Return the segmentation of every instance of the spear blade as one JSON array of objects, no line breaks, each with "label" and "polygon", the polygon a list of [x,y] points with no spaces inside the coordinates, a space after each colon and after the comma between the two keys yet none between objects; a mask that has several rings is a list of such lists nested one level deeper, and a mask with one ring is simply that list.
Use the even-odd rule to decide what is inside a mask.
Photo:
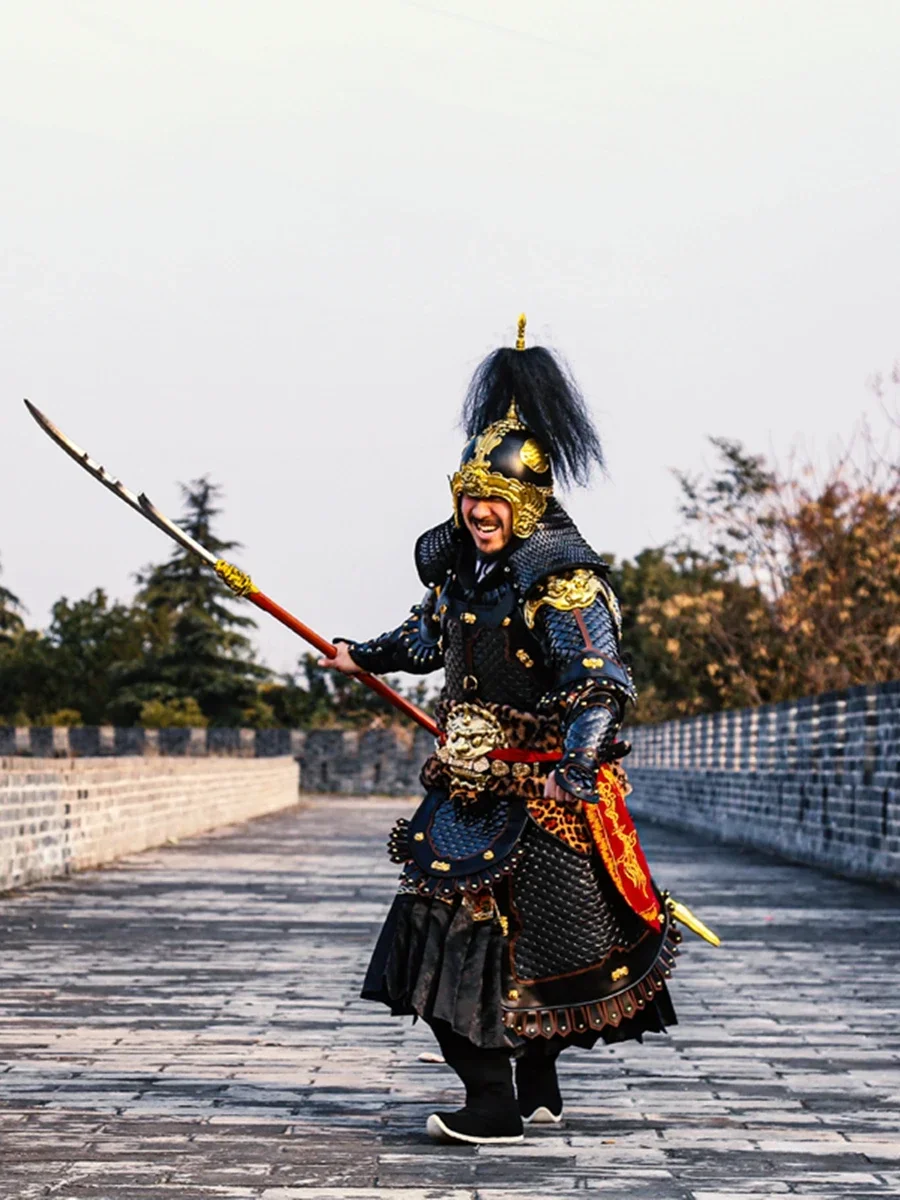
[{"label": "spear blade", "polygon": [[205,547],[194,539],[161,512],[149,499],[144,492],[137,497],[138,506],[141,514],[165,532],[185,549],[201,557],[218,571],[218,558]]},{"label": "spear blade", "polygon": [[91,459],[89,455],[49,420],[50,419],[26,398],[24,403],[32,417],[43,430],[62,450],[105,487],[153,524],[160,527],[156,518],[142,508],[138,497],[107,471],[102,465]]},{"label": "spear blade", "polygon": [[[136,495],[116,479],[58,428],[38,409],[26,399],[24,403],[37,423],[52,440],[92,476],[157,528],[188,551],[197,555],[213,568],[235,595],[245,598],[299,635],[328,658],[336,657],[337,648],[262,592],[245,572],[223,559],[219,559],[209,550],[190,536],[167,517],[144,494]],[[435,736],[439,734],[438,726],[431,717],[376,676],[362,670],[353,677]]]}]

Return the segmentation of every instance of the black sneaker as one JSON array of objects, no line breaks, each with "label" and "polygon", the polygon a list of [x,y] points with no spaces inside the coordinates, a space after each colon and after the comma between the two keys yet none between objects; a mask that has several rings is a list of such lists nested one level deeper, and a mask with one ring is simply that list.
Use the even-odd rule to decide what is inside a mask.
[{"label": "black sneaker", "polygon": [[465,1107],[453,1113],[433,1113],[427,1120],[426,1131],[435,1141],[468,1144],[511,1144],[524,1142],[522,1121],[517,1112],[507,1110],[496,1113],[487,1113]]}]

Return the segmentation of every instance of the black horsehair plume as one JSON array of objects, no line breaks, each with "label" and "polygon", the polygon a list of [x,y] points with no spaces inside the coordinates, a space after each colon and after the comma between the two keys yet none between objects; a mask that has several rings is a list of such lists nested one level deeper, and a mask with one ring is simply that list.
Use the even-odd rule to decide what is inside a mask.
[{"label": "black horsehair plume", "polygon": [[536,346],[528,349],[499,348],[486,357],[475,371],[463,404],[461,422],[468,438],[480,433],[489,425],[505,417],[513,399],[521,421],[548,452],[554,474],[564,486],[587,485],[594,465],[602,466],[604,461],[600,440],[584,399],[568,369],[543,347]]}]

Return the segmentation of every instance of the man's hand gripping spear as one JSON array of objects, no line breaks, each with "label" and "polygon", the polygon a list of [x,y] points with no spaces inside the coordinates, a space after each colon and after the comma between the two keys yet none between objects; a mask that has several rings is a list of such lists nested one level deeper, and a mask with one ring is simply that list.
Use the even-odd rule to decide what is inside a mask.
[{"label": "man's hand gripping spear", "polygon": [[[352,663],[343,644],[333,645],[262,592],[247,574],[234,565],[216,556],[187,534],[155,507],[145,494],[135,495],[58,429],[45,415],[26,399],[24,403],[39,426],[73,459],[104,486],[185,549],[194,554],[211,567],[236,596],[245,598],[286,626],[314,647],[337,667],[356,679],[436,737],[440,737],[440,729],[430,716],[379,678],[363,670],[350,670]],[[720,945],[719,938],[685,906],[666,894],[665,902],[673,918],[713,945]],[[499,747],[490,756],[515,761],[519,751]],[[538,754],[539,759],[557,759],[558,753]]]}]

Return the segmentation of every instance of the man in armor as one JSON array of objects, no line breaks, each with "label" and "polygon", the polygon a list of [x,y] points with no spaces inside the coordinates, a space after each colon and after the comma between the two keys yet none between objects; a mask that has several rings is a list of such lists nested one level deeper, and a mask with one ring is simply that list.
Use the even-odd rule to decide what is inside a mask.
[{"label": "man in armor", "polygon": [[403,864],[400,885],[367,971],[363,996],[427,1021],[467,1094],[462,1110],[430,1115],[426,1128],[435,1139],[469,1143],[521,1142],[524,1122],[560,1122],[563,1110],[555,1061],[565,1047],[640,1038],[676,1022],[666,985],[679,939],[665,897],[654,885],[624,803],[626,784],[618,760],[627,747],[615,739],[635,690],[619,650],[620,616],[604,564],[554,497],[554,482],[584,485],[602,456],[599,440],[578,389],[551,353],[541,347],[525,348],[523,316],[515,348],[496,349],[476,370],[462,413],[468,441],[451,482],[453,514],[418,539],[414,558],[426,595],[399,627],[367,642],[339,641],[337,657],[321,663],[348,672],[446,672],[436,716],[442,737],[423,770],[424,800],[411,820],[397,822],[389,844],[393,860]]}]

